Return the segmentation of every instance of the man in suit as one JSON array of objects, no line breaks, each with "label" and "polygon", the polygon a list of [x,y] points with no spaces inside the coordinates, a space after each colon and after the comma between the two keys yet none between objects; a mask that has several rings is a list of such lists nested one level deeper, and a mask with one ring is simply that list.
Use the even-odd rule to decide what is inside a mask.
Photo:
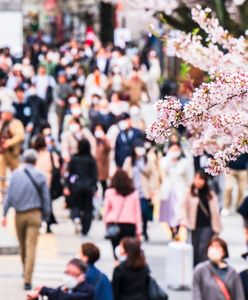
[{"label": "man in suit", "polygon": [[55,288],[41,287],[37,288],[35,292],[30,292],[27,296],[27,300],[38,300],[38,296],[46,296],[48,300],[93,300],[94,296],[94,288],[86,282],[86,275],[87,267],[81,260],[77,259],[72,259],[68,264],[64,273],[63,285],[59,287],[54,289]]}]

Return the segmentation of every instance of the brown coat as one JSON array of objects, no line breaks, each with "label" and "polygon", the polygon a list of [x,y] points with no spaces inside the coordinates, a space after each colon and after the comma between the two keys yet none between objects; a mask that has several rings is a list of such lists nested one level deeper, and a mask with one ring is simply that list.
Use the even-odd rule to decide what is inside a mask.
[{"label": "brown coat", "polygon": [[147,94],[147,90],[145,82],[140,79],[131,78],[130,80],[129,80],[125,83],[124,84],[125,91],[126,91],[129,97],[130,105],[139,105],[141,101],[142,96],[142,92],[146,92]]},{"label": "brown coat", "polygon": [[99,141],[97,141],[96,148],[96,160],[98,172],[98,178],[100,181],[107,180],[109,177],[110,159],[110,155],[111,147],[110,143],[107,139],[103,139]]},{"label": "brown coat", "polygon": [[[190,230],[194,230],[196,228],[197,210],[198,210],[199,198],[197,197],[192,196],[190,192],[188,192],[183,203],[181,213],[181,224],[184,225],[190,229]],[[219,233],[220,232],[222,228],[221,223],[219,206],[217,196],[212,191],[212,198],[209,202],[209,206],[211,218],[211,224],[212,228],[215,233]]]}]

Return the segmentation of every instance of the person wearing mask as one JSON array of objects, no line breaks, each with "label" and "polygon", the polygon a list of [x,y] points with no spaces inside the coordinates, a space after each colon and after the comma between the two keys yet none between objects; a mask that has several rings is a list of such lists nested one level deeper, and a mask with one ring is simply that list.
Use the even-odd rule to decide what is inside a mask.
[{"label": "person wearing mask", "polygon": [[14,208],[16,212],[15,222],[18,241],[19,241],[21,258],[23,267],[24,287],[25,290],[32,290],[32,277],[35,261],[35,256],[38,237],[42,219],[47,220],[50,215],[50,209],[51,205],[49,192],[45,176],[39,171],[35,167],[38,155],[36,151],[32,149],[28,149],[23,153],[24,165],[13,172],[8,189],[6,198],[4,202],[4,210],[2,223],[5,227],[7,222],[6,217],[10,207]]},{"label": "person wearing mask", "polygon": [[87,283],[86,278],[87,266],[79,259],[73,259],[67,264],[63,279],[63,283],[60,287],[56,288],[49,288],[44,286],[36,288],[37,289],[33,292],[28,293],[27,300],[37,300],[41,297],[48,297],[45,299],[52,300],[94,300],[94,290],[92,286]]},{"label": "person wearing mask", "polygon": [[137,139],[141,139],[143,138],[143,134],[142,133],[139,129],[132,127],[132,123],[129,114],[124,114],[126,115],[123,115],[121,120],[119,123],[120,132],[117,137],[115,147],[115,160],[117,167],[122,167],[124,162],[126,158],[132,154],[133,145]]},{"label": "person wearing mask", "polygon": [[128,113],[129,109],[129,103],[126,101],[121,100],[119,93],[115,92],[111,95],[111,101],[109,105],[109,109],[112,114],[117,118],[121,116],[121,114],[126,113]]},{"label": "person wearing mask", "polygon": [[68,101],[69,97],[73,94],[73,90],[71,86],[67,81],[67,78],[65,73],[59,73],[57,81],[58,81],[58,83],[55,89],[55,95],[56,111],[58,119],[58,132],[60,137],[61,131],[62,133],[63,127],[64,118],[67,108],[68,110]]},{"label": "person wearing mask", "polygon": [[87,268],[86,281],[91,285],[94,287],[94,300],[113,300],[113,296],[112,287],[110,282],[107,276],[98,269],[95,265],[95,264],[100,258],[100,251],[98,247],[92,243],[83,243],[81,247],[81,258],[84,263],[87,264]]},{"label": "person wearing mask", "polygon": [[[0,177],[6,177],[8,167],[12,171],[16,169],[19,165],[19,156],[21,151],[21,147],[25,137],[25,133],[23,125],[21,121],[14,118],[15,112],[15,108],[11,105],[1,105],[0,112],[1,112],[0,125]],[[5,189],[5,182],[1,181],[0,185],[1,189]]]},{"label": "person wearing mask", "polygon": [[162,158],[160,166],[161,170],[161,176],[162,180],[160,192],[160,221],[167,223],[171,230],[172,238],[176,238],[177,236],[180,223],[180,208],[187,192],[193,179],[193,163],[192,167],[182,151],[180,144],[176,143],[169,144],[169,147],[166,156]]},{"label": "person wearing mask", "polygon": [[[104,204],[104,211],[103,218],[107,228],[113,224],[118,224],[120,231],[115,237],[111,238],[112,248],[113,246],[113,252],[119,244],[121,239],[125,237],[133,237],[137,236],[140,240],[142,232],[142,220],[140,203],[139,196],[138,192],[134,189],[132,181],[129,177],[126,172],[121,169],[118,169],[112,178],[111,187],[110,189],[106,190]],[[116,259],[116,255],[114,251],[114,255]]]},{"label": "person wearing mask", "polygon": [[111,148],[110,143],[101,125],[97,125],[95,128],[94,135],[96,139],[96,159],[98,174],[98,181],[101,183],[103,195],[104,196],[106,188],[107,188],[107,181],[109,177],[110,158],[110,154]]},{"label": "person wearing mask", "polygon": [[85,88],[85,95],[86,99],[90,99],[92,94],[97,90],[101,90],[104,94],[106,92],[109,84],[107,76],[100,72],[99,68],[97,67],[95,67],[92,73],[89,74],[86,79]]},{"label": "person wearing mask", "polygon": [[130,178],[132,178],[136,191],[138,191],[142,210],[143,234],[145,241],[149,240],[147,229],[148,221],[152,219],[152,205],[151,201],[153,196],[154,191],[153,189],[156,185],[153,181],[157,179],[153,177],[157,170],[153,168],[148,159],[146,151],[143,140],[137,140],[135,144],[133,149],[132,156],[127,158],[124,163],[123,168],[128,174]]},{"label": "person wearing mask", "polygon": [[[33,143],[33,149],[37,150],[38,155],[36,163],[36,168],[45,175],[47,182],[47,184],[51,195],[51,189],[52,177],[54,168],[58,168],[58,170],[60,166],[59,161],[59,157],[56,152],[51,149],[49,152],[46,142],[45,138],[41,135],[38,135],[35,139]],[[51,207],[51,214],[49,219],[47,223],[47,233],[51,233],[51,225],[56,224],[57,224],[53,211],[52,206]]]},{"label": "person wearing mask", "polygon": [[245,300],[244,293],[241,280],[238,273],[231,267],[227,263],[225,259],[229,257],[227,245],[225,241],[218,237],[213,237],[209,243],[207,249],[208,261],[200,263],[194,270],[193,287],[193,300],[212,300],[223,299],[228,300],[232,299]]},{"label": "person wearing mask", "polygon": [[216,195],[210,188],[208,182],[208,175],[202,171],[198,171],[195,175],[192,185],[189,192],[186,196],[182,208],[182,215],[181,224],[187,227],[191,231],[193,248],[194,250],[194,264],[195,266],[199,263],[207,259],[207,246],[210,240],[214,234],[219,234],[221,230],[220,210],[219,208],[218,199]]},{"label": "person wearing mask", "polygon": [[72,158],[69,164],[68,169],[68,177],[66,181],[66,186],[64,190],[65,196],[69,197],[69,206],[74,209],[72,217],[75,219],[75,217],[79,217],[81,222],[82,228],[82,235],[87,236],[91,226],[93,215],[93,196],[97,189],[97,166],[95,160],[92,156],[89,141],[83,138],[78,145],[78,151]]},{"label": "person wearing mask", "polygon": [[69,129],[64,132],[63,133],[61,139],[61,154],[64,161],[64,162],[68,163],[73,155],[77,153],[78,147],[79,142],[83,139],[87,139],[89,141],[91,148],[91,152],[93,156],[95,156],[96,150],[96,142],[94,137],[91,132],[87,128],[83,127],[79,119],[74,117],[70,120],[69,125]]},{"label": "person wearing mask", "polygon": [[146,262],[144,254],[142,250],[140,241],[134,238],[125,238],[121,240],[119,247],[116,250],[120,263],[120,265],[115,268],[113,274],[113,281],[112,281],[114,297],[115,300],[148,300],[149,298],[148,293],[149,269]]}]

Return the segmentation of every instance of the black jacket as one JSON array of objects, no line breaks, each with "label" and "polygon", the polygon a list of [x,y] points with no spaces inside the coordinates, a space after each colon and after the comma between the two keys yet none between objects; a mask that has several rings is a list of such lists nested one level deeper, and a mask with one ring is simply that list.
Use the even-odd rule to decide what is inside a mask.
[{"label": "black jacket", "polygon": [[70,292],[64,292],[60,287],[56,289],[44,287],[41,289],[40,294],[42,296],[47,296],[49,300],[93,300],[94,298],[94,288],[90,285],[86,283],[82,283],[79,285],[74,289]]},{"label": "black jacket", "polygon": [[126,262],[124,262],[114,269],[113,280],[112,284],[113,286],[114,300],[148,300],[148,292],[149,268],[145,267],[138,269],[134,269],[126,266]]}]

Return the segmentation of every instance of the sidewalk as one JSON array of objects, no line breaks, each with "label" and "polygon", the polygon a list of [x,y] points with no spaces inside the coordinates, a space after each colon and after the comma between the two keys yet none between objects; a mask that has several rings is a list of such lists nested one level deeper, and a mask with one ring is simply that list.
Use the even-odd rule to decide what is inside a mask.
[{"label": "sidewalk", "polygon": [[[42,285],[57,286],[61,283],[62,273],[65,266],[66,262],[79,253],[80,249],[80,244],[84,241],[93,241],[101,248],[102,255],[99,267],[111,277],[112,271],[114,266],[113,263],[112,250],[109,242],[103,239],[104,233],[103,223],[99,221],[94,221],[89,237],[85,239],[75,235],[73,224],[68,218],[68,212],[63,209],[63,201],[57,201],[55,204],[55,210],[60,224],[54,228],[54,235],[41,234],[39,241],[36,266],[34,276],[34,285]],[[22,271],[19,256],[14,255],[10,256],[0,256],[0,300],[20,300],[25,299],[25,294],[22,289]],[[150,232],[151,242],[144,244],[144,250],[151,269],[154,276],[164,288],[166,286],[165,270],[166,258],[166,247],[168,240],[165,232],[163,228],[160,224],[154,223],[150,225]],[[222,236],[226,239],[230,247],[230,252],[231,258],[230,262],[238,271],[246,267],[239,255],[245,251],[244,235],[242,229],[242,220],[237,216],[231,216],[223,219],[224,229]],[[170,300],[191,300],[191,292],[173,292],[169,291],[170,296]],[[13,229],[13,214],[11,212],[9,226]]]}]

